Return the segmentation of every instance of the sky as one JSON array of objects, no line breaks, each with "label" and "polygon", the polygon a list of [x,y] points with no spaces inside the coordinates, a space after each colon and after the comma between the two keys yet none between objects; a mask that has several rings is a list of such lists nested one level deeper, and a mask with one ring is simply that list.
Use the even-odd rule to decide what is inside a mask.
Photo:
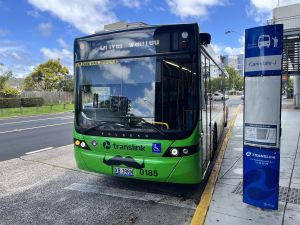
[{"label": "sky", "polygon": [[[40,64],[50,59],[58,59],[72,71],[73,63],[73,43],[75,38],[87,35],[103,29],[103,25],[119,21],[136,22],[144,22],[148,24],[164,24],[198,22],[201,31],[210,33],[212,37],[212,46],[217,54],[230,55],[243,53],[244,33],[245,29],[262,25],[266,25],[266,21],[272,17],[272,9],[279,5],[283,6],[291,4],[300,3],[300,0],[175,0],[61,0],[0,0],[0,74],[11,69],[15,77],[24,77],[28,75]],[[229,34],[224,33],[228,30],[235,31]]]}]

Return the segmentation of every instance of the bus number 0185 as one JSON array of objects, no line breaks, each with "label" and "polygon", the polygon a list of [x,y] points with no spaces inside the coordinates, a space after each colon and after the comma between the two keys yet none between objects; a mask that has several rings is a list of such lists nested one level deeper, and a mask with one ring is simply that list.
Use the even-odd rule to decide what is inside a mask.
[{"label": "bus number 0185", "polygon": [[158,174],[157,170],[142,169],[140,169],[140,175],[143,176],[156,176],[154,177],[158,176]]}]

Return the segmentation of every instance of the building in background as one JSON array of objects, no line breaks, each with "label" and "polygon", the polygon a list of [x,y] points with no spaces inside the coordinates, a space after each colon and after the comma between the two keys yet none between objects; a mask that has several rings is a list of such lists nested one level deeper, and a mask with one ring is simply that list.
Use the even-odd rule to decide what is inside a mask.
[{"label": "building in background", "polygon": [[240,54],[236,55],[227,55],[221,56],[221,62],[225,65],[231,66],[232,67],[236,70],[237,70],[241,77],[242,75],[243,77],[244,65],[244,54]]},{"label": "building in background", "polygon": [[[215,65],[215,64],[210,65],[210,77],[213,78],[221,77],[222,76],[222,72],[218,67],[218,66],[221,67],[224,71],[224,65],[221,59],[221,56],[216,54],[211,45],[209,45],[205,47],[205,49],[210,55],[218,65],[219,66]],[[226,75],[227,77],[227,74]]]},{"label": "building in background", "polygon": [[295,108],[300,108],[300,3],[296,4],[275,8],[273,10],[273,19],[267,22],[270,24],[283,24],[284,26],[283,54],[283,78],[287,79],[292,76],[294,84],[293,85],[293,92],[294,104]]}]

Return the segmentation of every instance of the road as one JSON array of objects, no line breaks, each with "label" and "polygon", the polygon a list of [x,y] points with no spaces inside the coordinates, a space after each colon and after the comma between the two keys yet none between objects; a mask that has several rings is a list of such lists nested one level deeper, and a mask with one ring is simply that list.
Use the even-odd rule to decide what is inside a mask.
[{"label": "road", "polygon": [[241,100],[241,96],[237,95],[238,96],[232,96],[234,95],[228,97],[230,98],[227,100],[227,104],[229,107],[236,106],[243,103],[243,100]]},{"label": "road", "polygon": [[33,152],[38,150],[58,147],[67,145],[72,143],[73,113],[62,113],[60,114],[35,116],[20,118],[0,119],[0,161],[11,159]]}]

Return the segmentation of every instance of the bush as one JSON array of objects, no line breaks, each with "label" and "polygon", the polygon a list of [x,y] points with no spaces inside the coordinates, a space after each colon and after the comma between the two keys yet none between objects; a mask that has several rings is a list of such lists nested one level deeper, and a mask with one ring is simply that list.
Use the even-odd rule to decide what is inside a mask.
[{"label": "bush", "polygon": [[3,98],[15,98],[20,95],[20,90],[15,88],[10,87],[6,87],[5,89],[0,91],[0,97]]},{"label": "bush", "polygon": [[42,106],[44,103],[44,99],[41,97],[33,97],[31,98],[0,98],[0,108],[17,108],[22,106],[23,107],[27,107]]},{"label": "bush", "polygon": [[44,103],[44,99],[41,97],[33,97],[29,98],[21,98],[21,105],[24,107],[42,106]]},{"label": "bush", "polygon": [[0,98],[0,108],[12,108],[21,107],[21,99],[19,98]]}]

